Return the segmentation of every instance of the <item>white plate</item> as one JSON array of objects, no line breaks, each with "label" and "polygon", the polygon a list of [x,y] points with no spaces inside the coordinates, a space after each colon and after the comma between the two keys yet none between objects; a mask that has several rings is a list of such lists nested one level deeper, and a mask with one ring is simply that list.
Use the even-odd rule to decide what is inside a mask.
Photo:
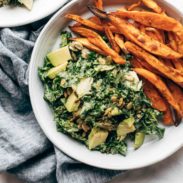
[{"label": "white plate", "polygon": [[24,7],[9,7],[11,6],[1,7],[0,10],[0,27],[13,27],[28,24],[34,22],[43,18],[53,13],[57,10],[64,4],[69,0],[34,0],[33,9],[30,11],[28,10]]},{"label": "white plate", "polygon": [[[131,147],[126,157],[119,155],[109,155],[94,151],[89,151],[85,146],[81,144],[69,137],[61,133],[57,132],[55,123],[53,120],[53,115],[51,110],[48,105],[43,99],[43,87],[38,75],[37,71],[38,67],[43,65],[44,57],[49,51],[53,49],[58,48],[60,40],[59,39],[59,35],[62,29],[63,29],[68,25],[69,21],[63,17],[65,14],[70,12],[75,13],[82,15],[88,15],[86,7],[88,0],[74,0],[63,8],[51,19],[42,32],[38,39],[34,48],[30,66],[29,81],[29,88],[31,100],[34,112],[39,123],[44,132],[49,139],[62,151],[66,154],[75,159],[90,165],[102,168],[109,169],[121,170],[138,168],[142,167],[147,166],[160,161],[166,158],[182,147],[183,141],[183,123],[178,128],[174,127],[166,127],[166,131],[165,136],[162,140],[158,141],[157,139],[147,139],[145,143],[139,150],[135,151]],[[173,16],[179,19],[181,18],[181,14],[174,8],[165,2],[161,0],[159,0],[160,4]],[[116,3],[121,6],[121,0],[111,0],[109,4],[115,7]],[[125,1],[130,2],[130,0]]]}]

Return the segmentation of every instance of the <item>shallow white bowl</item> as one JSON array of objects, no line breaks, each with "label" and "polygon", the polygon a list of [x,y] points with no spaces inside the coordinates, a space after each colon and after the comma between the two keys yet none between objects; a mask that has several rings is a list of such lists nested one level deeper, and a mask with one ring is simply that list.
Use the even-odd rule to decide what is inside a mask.
[{"label": "shallow white bowl", "polygon": [[[69,137],[59,132],[57,132],[55,123],[53,120],[53,115],[51,110],[48,105],[43,99],[43,87],[41,82],[38,76],[38,67],[43,65],[44,57],[49,51],[53,49],[58,48],[60,42],[59,37],[61,30],[68,26],[69,21],[63,17],[67,13],[76,13],[76,14],[88,16],[88,11],[86,7],[88,0],[74,0],[68,4],[57,13],[48,23],[43,30],[38,39],[34,48],[34,49],[30,65],[29,82],[29,87],[31,100],[34,112],[38,121],[38,122],[46,135],[50,140],[55,145],[62,151],[69,156],[77,160],[93,166],[108,169],[122,170],[138,168],[142,167],[147,166],[160,161],[166,158],[172,154],[180,148],[183,144],[183,123],[178,128],[174,127],[166,127],[165,137],[159,141],[156,139],[147,139],[144,145],[137,151],[133,151],[133,148],[130,148],[128,153],[126,157],[119,155],[109,155],[94,151],[89,151],[85,146],[81,144]],[[182,18],[181,17],[181,13],[177,10],[171,5],[164,1],[158,0],[158,1],[167,11],[170,15],[178,19]],[[121,6],[123,5],[122,0],[112,0],[108,1],[107,8],[112,7]],[[179,0],[173,1],[174,3],[180,1]],[[130,2],[132,1],[126,0],[125,2]]]}]

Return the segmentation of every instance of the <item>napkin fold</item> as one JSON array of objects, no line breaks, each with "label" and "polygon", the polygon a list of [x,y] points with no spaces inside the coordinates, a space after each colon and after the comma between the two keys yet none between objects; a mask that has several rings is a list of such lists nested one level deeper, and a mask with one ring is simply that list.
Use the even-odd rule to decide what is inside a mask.
[{"label": "napkin fold", "polygon": [[100,169],[89,166],[72,159],[54,147],[41,130],[36,120],[31,107],[28,90],[28,67],[33,47],[36,40],[42,28],[42,23],[38,22],[38,23],[26,26],[8,29],[8,28],[0,29],[0,172],[5,171],[15,174],[21,179],[29,183],[88,183],[101,183],[106,182],[114,176],[118,175],[121,171],[113,171]]}]

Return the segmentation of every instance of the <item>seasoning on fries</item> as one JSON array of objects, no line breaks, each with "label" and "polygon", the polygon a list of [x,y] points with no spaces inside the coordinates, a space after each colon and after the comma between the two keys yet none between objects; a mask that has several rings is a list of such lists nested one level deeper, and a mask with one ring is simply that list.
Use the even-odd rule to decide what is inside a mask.
[{"label": "seasoning on fries", "polygon": [[[70,39],[79,42],[88,49],[94,51],[99,54],[111,57],[114,62],[118,64],[126,64],[125,55],[132,54],[133,58],[130,62],[135,72],[145,79],[143,79],[144,85],[143,85],[145,94],[150,100],[154,108],[163,113],[163,120],[164,125],[169,125],[178,124],[183,115],[183,66],[183,26],[179,21],[167,15],[164,10],[153,0],[140,0],[134,4],[130,4],[126,9],[123,7],[113,12],[105,13],[105,9],[103,4],[103,0],[94,0],[94,6],[88,8],[96,15],[85,19],[75,14],[67,14],[66,17],[77,22],[75,25],[70,27],[73,32],[82,36]],[[170,107],[173,107],[175,114],[174,116]],[[106,37],[107,41],[102,37]],[[143,8],[143,11],[138,10]]]}]

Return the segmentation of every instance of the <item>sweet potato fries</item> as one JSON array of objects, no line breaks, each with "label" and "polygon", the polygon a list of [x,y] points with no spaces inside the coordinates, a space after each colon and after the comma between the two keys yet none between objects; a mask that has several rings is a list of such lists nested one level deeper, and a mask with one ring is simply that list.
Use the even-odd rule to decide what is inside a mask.
[{"label": "sweet potato fries", "polygon": [[[116,64],[126,64],[125,55],[130,54],[134,57],[130,61],[134,71],[142,78],[144,84],[143,87],[144,92],[151,102],[153,107],[163,113],[163,123],[166,125],[178,125],[178,124],[183,116],[183,59],[183,25],[177,20],[167,15],[165,10],[153,0],[140,0],[137,2],[126,7],[123,7],[112,12],[106,13],[103,0],[95,0],[93,6],[89,8],[95,16],[84,18],[78,15],[72,14],[67,14],[65,17],[78,22],[69,28],[74,32],[82,37],[71,38],[73,40],[79,42],[85,47],[102,55],[110,56]],[[145,5],[147,9],[143,9]]]}]

